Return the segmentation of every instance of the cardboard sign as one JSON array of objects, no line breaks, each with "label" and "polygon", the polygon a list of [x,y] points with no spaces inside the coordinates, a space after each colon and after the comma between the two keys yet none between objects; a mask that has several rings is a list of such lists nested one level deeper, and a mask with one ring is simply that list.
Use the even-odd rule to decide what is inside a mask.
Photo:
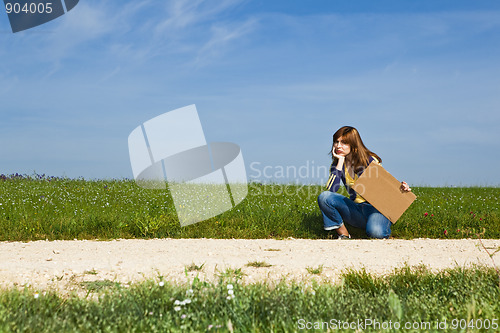
[{"label": "cardboard sign", "polygon": [[401,190],[401,182],[396,179],[380,165],[376,163],[371,163],[358,179],[352,187],[355,191],[365,199],[394,224],[399,218],[408,208],[416,198],[415,194]]}]

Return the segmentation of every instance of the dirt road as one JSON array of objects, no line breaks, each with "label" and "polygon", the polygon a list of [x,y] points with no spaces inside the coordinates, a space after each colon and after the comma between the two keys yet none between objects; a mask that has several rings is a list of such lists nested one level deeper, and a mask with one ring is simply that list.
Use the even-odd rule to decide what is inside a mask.
[{"label": "dirt road", "polygon": [[[265,279],[275,280],[280,279],[309,280],[313,277],[334,281],[342,271],[348,268],[359,269],[363,267],[369,272],[379,274],[388,273],[406,264],[412,266],[423,264],[434,270],[474,264],[493,266],[491,259],[476,239],[454,240],[417,239],[413,240],[316,240],[294,239],[280,240],[266,239],[252,240],[230,239],[226,240],[206,239],[155,239],[151,240],[76,241],[0,242],[0,288],[21,287],[27,286],[40,290],[51,288],[68,291],[81,288],[81,281],[108,280],[126,283],[162,276],[166,280],[182,283],[197,275],[203,280],[212,280],[228,268],[242,268],[243,282],[248,283]],[[485,246],[492,251],[500,247],[500,240],[483,240]],[[187,277],[184,269],[191,264],[203,266],[201,271],[189,272]],[[248,267],[248,262],[260,261],[270,264],[270,267]],[[310,274],[306,268],[324,267],[320,275]],[[493,256],[500,267],[500,252]]]}]

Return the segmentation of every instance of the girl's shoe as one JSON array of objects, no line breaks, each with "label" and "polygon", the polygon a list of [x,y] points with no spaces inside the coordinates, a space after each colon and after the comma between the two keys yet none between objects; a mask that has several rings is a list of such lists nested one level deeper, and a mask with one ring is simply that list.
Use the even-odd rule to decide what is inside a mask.
[{"label": "girl's shoe", "polygon": [[325,232],[326,231],[329,231],[334,230],[339,228],[339,226],[332,226],[328,227],[324,227]]},{"label": "girl's shoe", "polygon": [[344,235],[342,234],[338,236],[338,239],[341,240],[346,240],[351,239],[351,236],[349,235]]}]

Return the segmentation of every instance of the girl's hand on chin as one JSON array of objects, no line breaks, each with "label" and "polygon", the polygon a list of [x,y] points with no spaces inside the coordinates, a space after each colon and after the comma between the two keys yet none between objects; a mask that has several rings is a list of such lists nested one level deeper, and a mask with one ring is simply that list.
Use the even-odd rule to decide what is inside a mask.
[{"label": "girl's hand on chin", "polygon": [[333,149],[332,152],[333,157],[337,158],[338,159],[345,158],[345,155],[344,154],[340,154],[336,153],[336,150],[335,152],[336,149]]}]

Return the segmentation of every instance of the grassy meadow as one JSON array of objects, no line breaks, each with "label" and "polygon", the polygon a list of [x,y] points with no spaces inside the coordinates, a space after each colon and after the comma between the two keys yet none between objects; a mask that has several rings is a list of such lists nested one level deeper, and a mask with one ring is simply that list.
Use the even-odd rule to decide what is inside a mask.
[{"label": "grassy meadow", "polygon": [[[322,282],[322,268],[309,269],[310,281],[290,284],[278,281],[268,281],[247,285],[240,283],[241,269],[222,271],[218,283],[187,279],[186,285],[174,285],[160,277],[137,284],[122,284],[107,280],[81,286],[87,290],[86,297],[59,294],[52,291],[39,291],[29,288],[0,291],[0,332],[298,332],[302,331],[389,332],[500,332],[500,296],[499,275],[493,268],[479,267],[451,269],[435,273],[424,267],[404,267],[387,276],[374,276],[362,271],[344,271],[339,284]],[[131,180],[92,180],[59,178],[40,176],[11,175],[0,177],[0,241],[11,241],[136,238],[303,238],[318,239],[331,237],[322,228],[322,218],[316,200],[323,186],[282,185],[250,183],[248,197],[233,209],[206,221],[180,228],[172,198],[167,191],[141,189]],[[445,188],[417,187],[412,189],[418,198],[393,227],[392,236],[399,239],[424,238],[500,238],[500,188]],[[358,239],[366,237],[363,231],[350,228],[351,234]]]},{"label": "grassy meadow", "polygon": [[[287,185],[250,183],[247,198],[233,209],[208,220],[181,228],[172,199],[167,190],[149,190],[138,187],[133,180],[92,180],[57,178],[42,176],[11,175],[0,177],[0,240],[7,241],[82,239],[147,238],[279,238],[291,237],[316,239],[330,237],[322,228],[322,218],[316,200],[323,187],[316,185]],[[412,189],[418,198],[393,227],[392,237],[405,239],[422,237],[435,238],[467,238],[479,233],[485,238],[500,238],[500,188],[469,187],[465,188],[445,188],[417,187]],[[363,231],[351,228],[351,233],[358,238],[366,237]]]},{"label": "grassy meadow", "polygon": [[451,269],[435,274],[422,267],[411,268],[403,267],[384,277],[374,277],[362,271],[343,273],[341,284],[318,283],[312,280],[309,284],[276,282],[271,285],[267,282],[244,285],[239,283],[239,275],[233,272],[221,274],[219,281],[214,283],[203,282],[196,279],[183,286],[173,285],[161,278],[131,285],[108,283],[97,290],[89,290],[91,297],[62,297],[52,292],[34,292],[30,290],[14,290],[0,294],[0,332],[215,332],[299,332],[303,331],[394,332],[498,332],[500,310],[498,277],[493,269],[477,268],[464,269],[460,268]]}]

